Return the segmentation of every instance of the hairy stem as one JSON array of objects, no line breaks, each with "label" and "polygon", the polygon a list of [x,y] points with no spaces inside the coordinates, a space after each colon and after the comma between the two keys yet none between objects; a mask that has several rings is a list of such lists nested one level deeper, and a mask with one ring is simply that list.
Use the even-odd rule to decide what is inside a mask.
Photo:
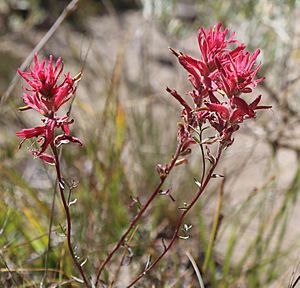
[{"label": "hairy stem", "polygon": [[97,275],[95,284],[96,288],[99,282],[102,271],[114,255],[124,242],[126,238],[130,232],[134,227],[144,213],[155,198],[159,193],[168,175],[175,165],[176,162],[180,154],[182,148],[182,144],[178,144],[177,148],[169,164],[167,165],[168,167],[166,175],[164,177],[160,177],[160,182],[144,204],[139,211],[131,221],[127,229],[123,234],[119,240],[103,262],[102,263],[97,272]]},{"label": "hairy stem", "polygon": [[90,287],[89,281],[87,279],[81,265],[80,264],[77,260],[72,246],[71,237],[72,226],[70,210],[64,194],[64,184],[62,178],[60,166],[60,162],[57,149],[55,145],[52,142],[51,146],[55,159],[55,166],[57,175],[58,185],[62,202],[63,203],[63,207],[65,211],[67,224],[67,242],[69,251],[72,257],[74,263],[82,277],[85,285],[87,286],[85,287]]},{"label": "hairy stem", "polygon": [[180,215],[177,222],[175,230],[173,234],[172,238],[167,246],[164,247],[164,250],[153,263],[144,269],[126,288],[130,288],[149,272],[149,271],[153,269],[156,265],[165,255],[170,249],[174,243],[178,236],[179,231],[184,219],[187,214],[195,204],[204,191],[211,179],[212,179],[213,173],[220,159],[220,158],[222,151],[222,145],[219,145],[217,153],[216,160],[212,165],[209,170],[207,175],[204,181],[198,190],[191,202]]}]

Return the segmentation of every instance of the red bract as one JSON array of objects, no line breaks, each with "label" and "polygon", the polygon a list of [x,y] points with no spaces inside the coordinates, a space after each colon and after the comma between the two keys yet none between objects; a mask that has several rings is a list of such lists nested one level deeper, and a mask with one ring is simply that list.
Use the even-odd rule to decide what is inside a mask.
[{"label": "red bract", "polygon": [[[51,155],[44,153],[50,144],[58,146],[64,143],[74,142],[77,143],[82,144],[79,139],[70,135],[69,125],[75,122],[69,118],[69,116],[58,117],[56,113],[62,105],[72,98],[76,90],[76,84],[80,79],[81,73],[71,79],[70,73],[64,74],[64,79],[59,85],[58,82],[63,70],[63,63],[60,57],[56,62],[55,67],[53,67],[53,61],[51,55],[46,68],[46,57],[39,64],[36,53],[34,56],[34,66],[33,70],[29,65],[29,72],[23,72],[18,70],[20,74],[32,88],[24,88],[23,100],[26,105],[25,107],[20,108],[20,110],[34,109],[45,117],[42,121],[45,125],[21,130],[15,134],[19,137],[24,138],[20,145],[27,139],[37,137],[37,143],[40,144],[40,148],[31,150],[33,155],[40,158],[46,162],[52,164],[54,158]],[[60,129],[62,133],[56,136],[56,129]]]},{"label": "red bract", "polygon": [[46,61],[45,57],[40,64],[38,61],[36,53],[34,56],[34,68],[28,67],[29,72],[22,72],[19,68],[18,72],[32,88],[23,87],[25,92],[23,98],[24,103],[31,108],[34,109],[43,115],[48,117],[55,112],[74,95],[76,88],[76,83],[80,78],[80,74],[73,78],[70,77],[70,73],[65,74],[62,83],[58,84],[59,78],[63,70],[64,65],[60,57],[57,61],[53,69],[53,57],[50,55],[47,67],[45,67]]},{"label": "red bract", "polygon": [[258,48],[251,56],[250,52],[246,51],[246,46],[234,39],[234,33],[229,33],[228,27],[222,31],[222,26],[219,22],[215,27],[211,27],[208,31],[201,27],[198,33],[198,41],[201,54],[200,59],[196,59],[190,56],[174,50],[170,49],[174,55],[178,58],[179,62],[189,73],[188,77],[194,88],[189,94],[194,102],[194,107],[186,103],[187,102],[177,91],[167,88],[167,90],[183,107],[182,117],[183,121],[179,126],[179,140],[189,145],[195,142],[186,140],[192,139],[192,132],[204,124],[209,124],[211,128],[215,129],[217,133],[217,137],[225,146],[229,146],[233,142],[232,134],[239,129],[239,125],[245,120],[256,116],[256,110],[261,109],[268,109],[272,106],[258,106],[262,96],[259,96],[249,104],[240,97],[245,93],[250,93],[255,86],[266,78],[255,79],[257,72],[261,66],[261,63],[256,65],[257,56],[261,53]]},{"label": "red bract", "polygon": [[54,70],[53,67],[53,59],[52,55],[50,56],[47,67],[45,67],[46,62],[46,58],[43,59],[41,63],[38,62],[37,53],[35,53],[34,58],[34,65],[33,69],[29,66],[29,72],[22,72],[19,68],[18,71],[19,73],[26,81],[31,87],[31,89],[26,89],[26,90],[40,93],[43,97],[47,98],[51,98],[55,94],[58,87],[57,84],[58,79],[62,72],[64,66],[60,57],[56,63]]},{"label": "red bract", "polygon": [[255,79],[256,74],[262,64],[260,63],[255,67],[255,62],[260,52],[258,48],[251,57],[249,51],[243,52],[241,51],[234,60],[230,55],[226,55],[222,60],[216,57],[215,62],[217,66],[219,72],[216,77],[216,83],[219,89],[223,90],[226,94],[229,97],[243,93],[249,93],[253,90],[248,86],[251,85],[255,88],[258,83],[263,81],[266,78]]},{"label": "red bract", "polygon": [[214,71],[216,69],[215,64],[215,58],[217,55],[221,55],[225,52],[228,52],[233,58],[241,51],[245,48],[245,44],[239,44],[234,50],[228,49],[228,45],[239,43],[234,37],[235,33],[232,33],[227,37],[229,30],[227,27],[224,31],[221,31],[223,25],[219,22],[215,27],[210,27],[209,32],[202,27],[198,32],[198,42],[201,53],[200,67],[202,68],[202,72],[207,75]]},{"label": "red bract", "polygon": [[[43,119],[46,125],[27,129],[23,129],[15,134],[19,137],[24,138],[24,140],[29,139],[34,137],[38,137],[37,140],[38,143],[42,143],[39,151],[34,150],[36,156],[39,156],[48,148],[49,144],[54,143],[58,146],[64,144],[71,142],[82,144],[79,138],[74,137],[70,136],[69,125],[73,123],[73,121],[69,120],[67,116],[60,118],[49,118]],[[63,133],[55,137],[55,130],[61,128]]]},{"label": "red bract", "polygon": [[[234,33],[231,33],[228,37],[229,29],[226,28],[221,32],[222,26],[219,22],[215,27],[211,27],[209,31],[201,28],[198,33],[198,41],[201,54],[200,59],[196,59],[188,55],[181,53],[183,52],[178,53],[172,49],[170,50],[177,56],[180,63],[190,74],[189,79],[202,98],[207,96],[213,90],[217,88],[216,84],[212,80],[216,77],[218,64],[216,61],[218,58],[220,62],[226,61],[228,62],[227,58],[229,57],[234,60],[245,49],[245,45],[234,39]],[[233,49],[228,48],[229,45],[234,45]]]}]

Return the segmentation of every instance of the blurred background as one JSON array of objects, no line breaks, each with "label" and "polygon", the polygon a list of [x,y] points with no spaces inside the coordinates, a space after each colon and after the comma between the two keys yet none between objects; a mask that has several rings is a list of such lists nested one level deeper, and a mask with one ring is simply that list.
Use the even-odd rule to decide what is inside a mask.
[{"label": "blurred background", "polygon": [[[88,259],[84,267],[88,275],[95,278],[95,269],[120,236],[137,210],[137,205],[131,205],[134,199],[144,202],[159,181],[155,168],[156,164],[168,162],[175,150],[177,123],[180,119],[181,106],[164,91],[167,86],[176,89],[183,95],[191,88],[185,72],[167,48],[171,47],[197,58],[201,56],[197,44],[197,30],[202,26],[208,28],[220,21],[234,31],[238,40],[245,43],[250,51],[261,48],[260,60],[264,63],[258,75],[267,78],[248,99],[262,93],[264,105],[273,105],[273,109],[257,115],[257,119],[249,121],[236,133],[235,142],[226,152],[217,172],[225,175],[224,189],[220,190],[222,180],[216,178],[186,220],[186,225],[192,225],[188,240],[179,240],[158,267],[135,287],[200,287],[191,258],[201,272],[205,287],[290,287],[300,273],[299,209],[300,167],[299,155],[300,149],[300,96],[300,24],[300,0],[242,0],[238,1],[210,0],[90,0],[72,1],[76,6],[65,14],[50,39],[42,40],[68,4],[66,0],[0,0],[0,192],[0,287],[44,287],[76,287],[81,286],[71,278],[77,275],[68,252],[64,235],[65,217],[60,200],[54,193],[55,170],[34,159],[28,151],[29,142],[18,151],[19,140],[14,132],[41,122],[39,115],[31,111],[19,113],[17,108],[23,104],[21,99],[23,82],[14,77],[17,70],[38,43],[42,43],[39,58],[50,55],[63,58],[66,72],[75,75],[82,70],[83,74],[72,109],[73,124],[71,133],[83,139],[84,146],[66,145],[62,154],[63,175],[77,201],[71,208],[73,223],[73,241],[77,254],[82,260]],[[196,188],[193,180],[201,175],[201,156],[195,148],[186,165],[176,167],[164,188],[171,188],[176,202],[162,196],[155,201],[138,226],[129,242],[130,252],[121,249],[102,276],[103,284],[114,281],[114,287],[125,287],[132,277],[145,267],[149,254],[154,259],[162,248],[161,238],[168,240],[171,236],[179,213],[178,207],[191,199]],[[51,248],[47,243],[51,226]],[[212,227],[217,224],[217,233]]]}]

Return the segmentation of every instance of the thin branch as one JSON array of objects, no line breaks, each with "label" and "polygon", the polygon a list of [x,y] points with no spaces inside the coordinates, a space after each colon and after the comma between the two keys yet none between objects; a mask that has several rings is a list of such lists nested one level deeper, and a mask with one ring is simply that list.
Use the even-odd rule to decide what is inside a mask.
[{"label": "thin branch", "polygon": [[178,219],[176,227],[174,232],[172,238],[164,251],[158,256],[156,260],[139,274],[126,288],[128,288],[132,287],[143,277],[151,270],[155,267],[157,263],[161,260],[170,249],[174,243],[178,236],[179,231],[184,219],[186,215],[191,209],[195,204],[204,191],[211,179],[212,179],[213,173],[220,159],[221,154],[223,149],[222,145],[220,144],[218,148],[215,164],[214,162],[209,170],[204,182],[203,183],[199,188],[197,192],[191,202],[182,212]]},{"label": "thin branch", "polygon": [[165,176],[164,177],[160,176],[160,181],[158,185],[152,193],[145,204],[144,204],[136,215],[130,223],[127,229],[111,251],[98,269],[97,271],[97,275],[95,285],[96,288],[99,283],[100,277],[103,270],[107,264],[111,259],[116,252],[124,242],[126,238],[130,232],[144,213],[155,198],[159,193],[164,183],[167,178],[167,176],[173,168],[180,154],[182,148],[182,144],[178,144],[176,151],[170,162],[167,166],[167,172]]},{"label": "thin branch", "polygon": [[128,248],[130,248],[130,244],[136,233],[139,227],[139,225],[137,225],[127,242],[127,246],[123,252],[122,256],[117,269],[115,273],[114,278],[111,282],[111,287],[112,287],[114,283],[115,283],[119,275],[120,269],[121,271],[121,266],[122,266],[125,260],[126,255],[128,252]]},{"label": "thin branch", "polygon": [[[16,284],[14,285],[18,286],[18,284],[14,277],[15,276],[11,273],[13,272],[12,269],[9,268],[2,254],[0,254],[0,255],[2,259],[2,263],[3,261],[6,271],[10,274],[12,281]],[[2,270],[4,269],[0,269],[0,271]]]},{"label": "thin branch", "polygon": [[291,287],[291,288],[295,288],[297,284],[300,280],[300,275],[299,275],[294,282]]}]

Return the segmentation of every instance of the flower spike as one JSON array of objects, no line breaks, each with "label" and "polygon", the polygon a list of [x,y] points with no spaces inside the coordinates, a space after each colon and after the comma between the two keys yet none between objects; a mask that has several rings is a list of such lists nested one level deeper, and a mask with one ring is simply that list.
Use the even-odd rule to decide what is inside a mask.
[{"label": "flower spike", "polygon": [[[32,154],[37,158],[39,158],[49,164],[53,164],[52,156],[45,152],[50,145],[54,145],[58,146],[64,143],[72,142],[82,144],[80,139],[70,135],[70,130],[69,125],[73,123],[73,120],[69,119],[69,115],[61,117],[56,115],[61,106],[70,100],[74,95],[76,91],[76,85],[81,78],[81,73],[78,73],[73,79],[70,75],[70,73],[64,74],[64,78],[60,84],[59,81],[63,71],[64,65],[61,58],[59,57],[54,66],[53,61],[53,55],[49,57],[48,64],[45,57],[39,64],[37,54],[34,55],[34,68],[28,67],[28,72],[23,72],[19,69],[19,73],[30,87],[23,87],[24,92],[22,97],[25,106],[19,108],[20,112],[30,109],[34,109],[44,117],[42,121],[45,125],[32,128],[23,129],[15,134],[19,137],[23,139],[19,146],[20,148],[24,141],[28,139],[37,138],[36,142],[40,147],[36,150],[31,150]],[[63,133],[56,136],[57,129],[60,129]]]},{"label": "flower spike", "polygon": [[268,109],[272,106],[258,106],[261,99],[261,95],[249,104],[243,97],[243,94],[247,94],[253,91],[260,82],[264,81],[264,77],[257,79],[256,75],[261,66],[261,63],[256,63],[257,59],[260,54],[260,49],[256,49],[253,54],[246,50],[246,45],[239,42],[235,39],[235,33],[230,31],[228,28],[223,29],[220,22],[208,30],[201,28],[198,32],[198,42],[201,55],[199,59],[194,58],[181,52],[178,52],[171,48],[168,49],[176,56],[179,62],[189,74],[187,79],[193,84],[193,90],[187,93],[192,97],[194,107],[190,106],[186,100],[176,91],[169,88],[166,90],[183,106],[182,117],[183,121],[178,128],[178,133],[180,141],[186,143],[187,147],[195,142],[188,140],[193,139],[192,134],[198,127],[204,123],[209,123],[211,128],[216,129],[220,141],[226,146],[231,145],[233,141],[232,134],[239,129],[239,125],[245,120],[256,116],[256,110],[263,109]]}]

